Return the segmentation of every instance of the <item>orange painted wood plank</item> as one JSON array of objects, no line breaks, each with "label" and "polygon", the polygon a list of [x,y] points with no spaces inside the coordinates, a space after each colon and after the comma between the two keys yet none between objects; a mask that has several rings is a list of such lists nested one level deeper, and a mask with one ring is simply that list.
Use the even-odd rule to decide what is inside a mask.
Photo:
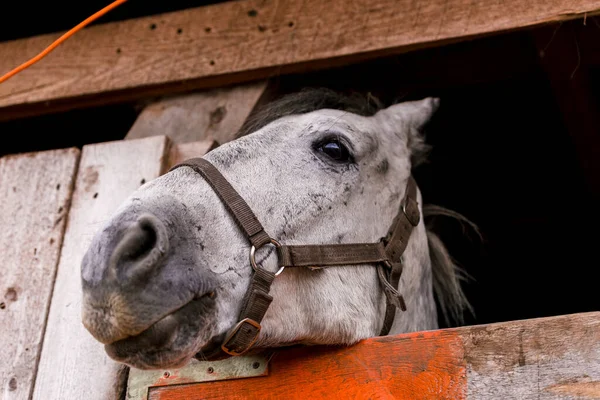
[{"label": "orange painted wood plank", "polygon": [[513,399],[524,400],[531,399],[554,400],[569,398],[600,398],[600,312],[594,312],[458,328],[368,339],[352,347],[298,347],[276,351],[269,367],[269,376],[236,380],[149,388],[149,400],[240,399],[294,399],[305,400],[319,398],[344,399]]},{"label": "orange painted wood plank", "polygon": [[466,391],[466,368],[461,364],[463,347],[460,337],[454,330],[425,332],[399,337],[382,337],[370,339],[351,347],[326,347],[322,346],[307,348],[299,347],[277,352],[270,364],[269,376],[265,377],[156,388],[151,388],[149,399],[154,400],[228,399],[263,399],[270,398],[307,400],[316,398],[333,397],[359,399],[389,399],[408,398],[431,399],[464,399]]}]

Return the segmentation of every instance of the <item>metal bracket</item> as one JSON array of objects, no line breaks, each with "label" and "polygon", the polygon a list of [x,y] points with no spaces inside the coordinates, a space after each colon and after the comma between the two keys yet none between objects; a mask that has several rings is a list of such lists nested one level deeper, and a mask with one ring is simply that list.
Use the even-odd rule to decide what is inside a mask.
[{"label": "metal bracket", "polygon": [[233,357],[224,360],[214,361],[199,361],[193,360],[185,367],[178,369],[145,371],[133,368],[130,369],[127,388],[127,400],[148,400],[149,388],[162,386],[197,383],[233,379],[263,376],[268,375],[268,360],[265,356],[257,355]]}]

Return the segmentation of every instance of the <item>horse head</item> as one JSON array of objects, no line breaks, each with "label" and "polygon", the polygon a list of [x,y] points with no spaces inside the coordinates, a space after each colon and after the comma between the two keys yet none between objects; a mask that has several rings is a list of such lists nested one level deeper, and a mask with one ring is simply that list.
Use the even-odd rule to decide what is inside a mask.
[{"label": "horse head", "polygon": [[[143,185],[130,196],[94,238],[82,262],[83,324],[115,360],[140,368],[180,367],[197,354],[210,358],[239,318],[254,272],[249,262],[250,242],[213,187],[190,167],[183,166]],[[422,156],[425,146],[421,131],[436,109],[439,101],[433,98],[396,104],[383,108],[324,90],[288,95],[257,114],[245,127],[248,134],[219,147],[204,156],[243,198],[269,235],[284,245],[370,243],[381,241],[401,208],[412,168]],[[386,297],[373,264],[319,269],[288,268],[275,278],[269,292],[273,299],[262,321],[254,348],[274,347],[295,344],[349,344],[380,334],[386,310]],[[407,311],[397,310],[390,334],[438,328],[434,294],[456,316],[465,305],[455,269],[439,239],[427,233],[422,217],[411,233],[402,257],[403,271],[397,289],[404,295]],[[278,270],[277,253],[272,246],[262,246],[255,254],[257,267],[274,272]],[[418,191],[416,201],[422,215],[422,198]]]}]

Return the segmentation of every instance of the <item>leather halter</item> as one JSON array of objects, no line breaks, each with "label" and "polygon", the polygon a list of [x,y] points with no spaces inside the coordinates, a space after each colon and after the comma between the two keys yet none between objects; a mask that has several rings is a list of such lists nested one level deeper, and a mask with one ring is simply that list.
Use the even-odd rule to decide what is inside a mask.
[{"label": "leather halter", "polygon": [[[408,179],[406,191],[399,210],[386,236],[375,243],[332,244],[320,245],[283,245],[270,237],[248,205],[218,170],[208,161],[202,158],[193,158],[174,166],[171,170],[185,166],[189,167],[202,176],[211,186],[251,243],[250,263],[254,271],[250,285],[245,297],[239,321],[228,333],[220,348],[224,353],[234,356],[243,354],[251,348],[258,338],[261,328],[260,324],[273,298],[269,294],[272,282],[286,267],[306,267],[310,269],[319,269],[327,267],[372,264],[376,265],[380,283],[386,296],[386,311],[380,337],[388,334],[394,319],[396,306],[406,312],[404,299],[397,289],[403,267],[402,256],[414,227],[419,224],[420,216],[417,200],[417,186],[412,176]],[[255,263],[255,250],[272,243],[276,248],[279,270],[275,273],[265,270]]]}]

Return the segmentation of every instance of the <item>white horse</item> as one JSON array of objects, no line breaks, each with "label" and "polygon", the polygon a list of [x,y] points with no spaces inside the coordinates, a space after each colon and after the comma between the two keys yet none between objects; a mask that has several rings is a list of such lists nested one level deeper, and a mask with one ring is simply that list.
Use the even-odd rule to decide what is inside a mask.
[{"label": "white horse", "polygon": [[[82,263],[83,323],[113,359],[138,368],[146,369],[182,366],[193,357],[215,357],[227,333],[239,322],[241,309],[254,272],[248,258],[250,243],[212,187],[190,167],[180,167],[138,188],[95,237]],[[268,233],[284,245],[357,243],[375,243],[384,237],[401,207],[412,168],[423,159],[426,148],[421,130],[437,108],[438,100],[431,98],[379,108],[367,99],[343,96],[327,90],[305,90],[272,103],[247,123],[239,139],[223,145],[205,155],[249,205]],[[317,269],[287,268],[275,278],[269,293],[274,298],[263,320],[254,349],[299,344],[350,344],[380,334],[386,309],[386,297],[373,264]],[[422,218],[412,232],[402,259],[404,269],[397,289],[405,298],[406,311],[397,310],[389,335],[438,328],[435,294],[444,316],[460,323],[467,302],[460,287],[461,275],[440,240],[426,229]],[[256,252],[259,268],[277,272],[277,254],[269,244]],[[418,208],[422,216],[421,195],[417,193]]]}]

